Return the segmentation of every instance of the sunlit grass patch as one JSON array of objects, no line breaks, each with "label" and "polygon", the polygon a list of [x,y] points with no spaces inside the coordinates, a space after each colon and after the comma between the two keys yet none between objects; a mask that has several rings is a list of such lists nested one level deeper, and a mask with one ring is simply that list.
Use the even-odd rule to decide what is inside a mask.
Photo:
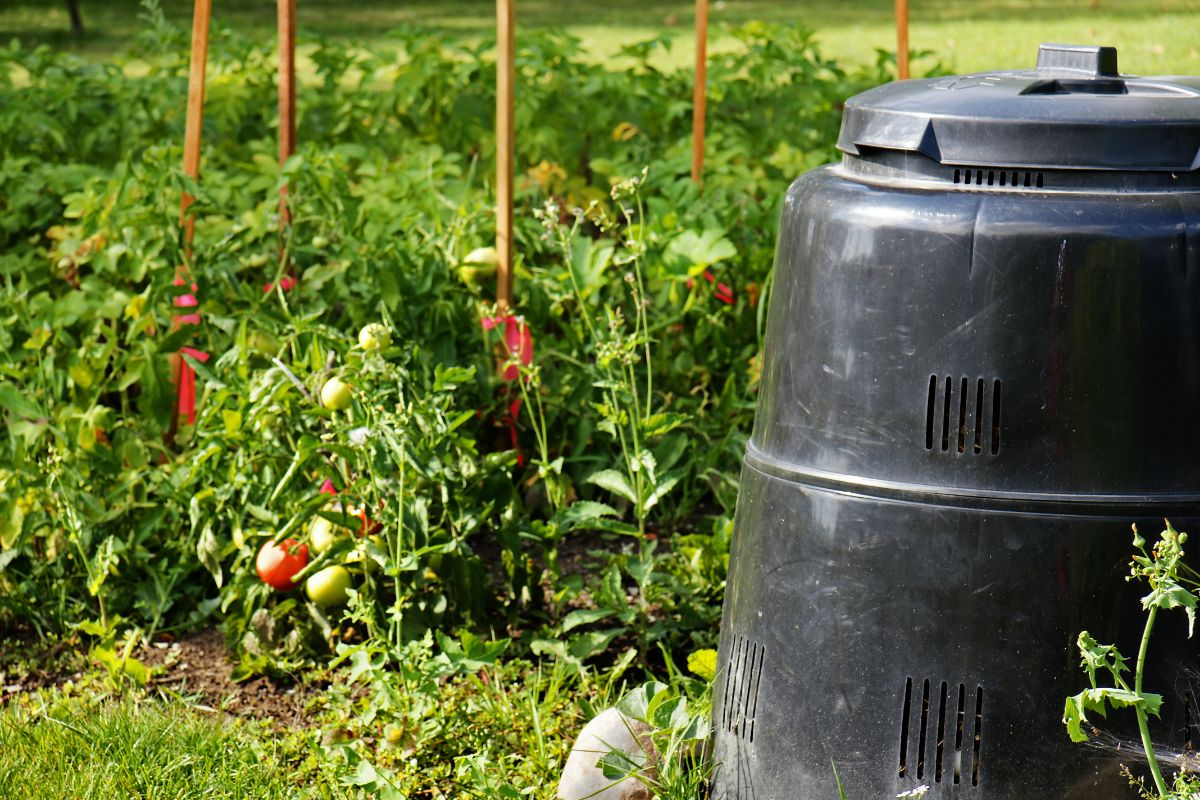
[{"label": "sunlit grass patch", "polygon": [[142,798],[281,798],[294,796],[269,739],[245,737],[240,729],[177,706],[127,701],[86,707],[73,701],[50,707],[23,707],[14,703],[0,711],[0,793],[1,797],[35,800]]}]

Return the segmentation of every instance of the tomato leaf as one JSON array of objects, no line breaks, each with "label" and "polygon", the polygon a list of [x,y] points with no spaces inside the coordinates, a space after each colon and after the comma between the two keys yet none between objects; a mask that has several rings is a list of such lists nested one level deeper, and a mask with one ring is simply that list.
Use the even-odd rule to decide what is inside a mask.
[{"label": "tomato leaf", "polygon": [[37,419],[47,416],[42,408],[19,389],[10,383],[0,383],[0,406],[20,416],[30,419]]},{"label": "tomato leaf", "polygon": [[197,541],[196,550],[198,558],[212,576],[218,589],[223,586],[223,572],[220,557],[220,547],[214,534],[211,524],[206,524],[203,528]]}]

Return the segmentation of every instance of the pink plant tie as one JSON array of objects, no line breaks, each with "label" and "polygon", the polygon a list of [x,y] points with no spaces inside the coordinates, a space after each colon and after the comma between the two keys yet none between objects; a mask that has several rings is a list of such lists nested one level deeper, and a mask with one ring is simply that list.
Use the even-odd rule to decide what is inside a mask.
[{"label": "pink plant tie", "polygon": [[[502,315],[482,319],[481,323],[484,331],[492,331],[503,324],[504,344],[510,359],[515,357],[522,366],[530,366],[534,358],[534,345],[531,331],[524,318],[512,315]],[[527,461],[520,447],[517,422],[522,404],[521,398],[518,394],[507,407],[507,414],[499,421],[508,429],[512,448],[516,452],[518,465],[523,467]],[[507,382],[516,381],[520,376],[520,367],[516,364],[508,364],[507,360],[498,366],[502,379]]]}]

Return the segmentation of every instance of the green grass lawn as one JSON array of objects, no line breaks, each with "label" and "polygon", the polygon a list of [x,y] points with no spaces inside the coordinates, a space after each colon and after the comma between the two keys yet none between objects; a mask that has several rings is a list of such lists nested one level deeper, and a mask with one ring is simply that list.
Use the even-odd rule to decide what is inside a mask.
[{"label": "green grass lawn", "polygon": [[111,798],[194,798],[211,797],[271,800],[294,796],[276,760],[270,737],[249,735],[225,722],[204,718],[180,707],[126,702],[90,707],[62,703],[50,709],[0,708],[0,796],[30,800],[107,800]]},{"label": "green grass lawn", "polygon": [[[1200,45],[1194,33],[1200,21],[1200,0],[912,0],[912,48],[932,50],[954,71],[1032,66],[1038,42],[1104,43],[1119,47],[1124,70],[1141,74],[1200,73]],[[576,34],[601,58],[626,42],[672,29],[680,34],[672,59],[683,63],[691,58],[690,28],[694,6],[691,0],[574,0],[569,5],[556,0],[517,0],[518,28],[561,26]],[[851,64],[873,61],[875,48],[893,48],[892,4],[886,0],[716,0],[711,7],[719,47],[722,25],[758,19],[805,25],[817,31],[825,53]],[[479,36],[492,24],[495,5],[491,0],[297,0],[301,29],[385,45],[389,28],[407,23]],[[12,37],[74,47],[91,56],[102,57],[120,49],[140,26],[137,0],[80,1],[89,32],[83,43],[75,43],[69,35],[65,3],[48,0],[7,0],[0,8],[0,43]],[[276,4],[267,0],[240,3],[214,3],[218,22],[272,40]],[[185,0],[163,0],[167,16],[181,25],[189,24],[191,4]]]}]

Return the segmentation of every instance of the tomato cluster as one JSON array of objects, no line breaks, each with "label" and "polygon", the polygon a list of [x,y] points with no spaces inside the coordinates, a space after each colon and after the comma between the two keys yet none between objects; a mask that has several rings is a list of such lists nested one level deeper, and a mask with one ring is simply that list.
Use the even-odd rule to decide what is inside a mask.
[{"label": "tomato cluster", "polygon": [[[341,526],[318,514],[309,525],[308,543],[303,543],[291,538],[278,542],[267,542],[261,547],[256,560],[256,570],[262,581],[277,591],[286,592],[295,589],[299,584],[296,577],[308,565],[310,552],[317,557],[332,548],[342,536],[352,530]],[[312,573],[304,582],[306,596],[315,604],[325,607],[337,606],[346,602],[352,583],[351,574],[344,565],[334,564]],[[366,537],[377,546],[383,546],[379,536],[375,535],[381,526],[369,518],[364,507],[344,506],[338,502],[332,502],[326,507],[332,511],[339,511],[358,520],[357,537]],[[358,563],[367,571],[373,571],[375,564],[360,546],[350,554],[346,561]],[[338,493],[331,480],[325,480],[320,489],[320,493],[336,496]]]}]

